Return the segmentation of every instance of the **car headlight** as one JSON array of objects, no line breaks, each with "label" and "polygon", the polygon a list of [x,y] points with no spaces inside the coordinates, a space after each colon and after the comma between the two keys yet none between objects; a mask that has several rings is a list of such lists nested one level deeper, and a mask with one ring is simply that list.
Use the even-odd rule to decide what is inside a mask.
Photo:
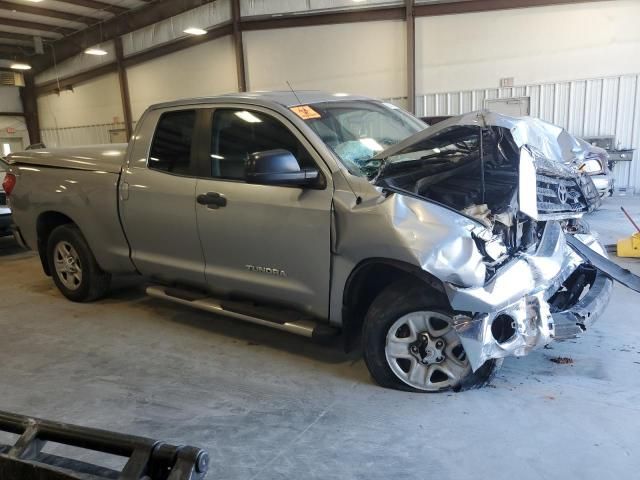
[{"label": "car headlight", "polygon": [[589,174],[596,174],[603,173],[603,169],[602,165],[599,160],[593,159],[589,159],[582,164],[579,169],[580,170]]}]

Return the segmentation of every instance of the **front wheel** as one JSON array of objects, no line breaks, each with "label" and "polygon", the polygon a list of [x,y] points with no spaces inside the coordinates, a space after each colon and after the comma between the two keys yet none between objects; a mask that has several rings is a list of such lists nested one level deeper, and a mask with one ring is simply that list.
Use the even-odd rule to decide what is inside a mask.
[{"label": "front wheel", "polygon": [[50,272],[57,287],[64,296],[73,302],[91,302],[104,296],[108,290],[110,284],[111,276],[100,268],[93,254],[81,232],[75,225],[63,225],[58,227],[51,233],[47,245],[47,256]]},{"label": "front wheel", "polygon": [[363,335],[365,361],[371,374],[378,384],[384,387],[417,392],[439,392],[449,390],[462,390],[481,387],[489,382],[501,364],[501,360],[489,360],[473,373],[460,339],[453,326],[453,314],[438,293],[418,281],[401,281],[388,287],[375,299],[366,316]]}]

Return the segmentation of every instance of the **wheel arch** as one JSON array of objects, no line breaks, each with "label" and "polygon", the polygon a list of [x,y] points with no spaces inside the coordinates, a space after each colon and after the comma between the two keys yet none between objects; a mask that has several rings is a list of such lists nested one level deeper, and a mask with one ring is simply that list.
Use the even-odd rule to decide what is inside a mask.
[{"label": "wheel arch", "polygon": [[342,325],[345,345],[345,350],[349,351],[353,349],[360,335],[366,313],[375,298],[388,286],[403,279],[413,279],[424,284],[426,288],[432,289],[435,295],[439,295],[446,299],[442,282],[436,277],[417,266],[409,263],[397,260],[384,258],[370,258],[362,261],[354,267],[345,283],[342,301]]},{"label": "wheel arch", "polygon": [[36,223],[37,241],[38,251],[44,272],[47,276],[51,276],[52,273],[49,267],[47,247],[48,241],[51,234],[58,226],[71,224],[77,226],[77,224],[72,218],[67,215],[57,211],[47,211],[40,214],[37,219]]}]

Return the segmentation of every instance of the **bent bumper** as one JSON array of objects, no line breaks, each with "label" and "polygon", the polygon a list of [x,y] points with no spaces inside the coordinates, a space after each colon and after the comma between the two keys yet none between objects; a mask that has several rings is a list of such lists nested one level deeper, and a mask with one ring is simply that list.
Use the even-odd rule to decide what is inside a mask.
[{"label": "bent bumper", "polygon": [[[470,313],[456,316],[455,326],[474,371],[489,359],[510,356],[522,356],[553,341],[576,337],[598,318],[608,304],[613,282],[598,270],[591,281],[589,291],[581,297],[578,293],[575,302],[562,311],[558,311],[551,300],[577,270],[588,265],[567,243],[564,232],[557,222],[548,222],[537,250],[533,253],[524,253],[501,268],[485,286],[477,288],[462,288],[449,284],[444,286],[453,310]],[[590,248],[604,256],[604,248],[591,236],[588,242]]]},{"label": "bent bumper", "polygon": [[562,340],[574,338],[588,329],[603,312],[608,304],[613,286],[613,281],[599,270],[596,275],[596,279],[586,295],[572,307],[566,310],[553,313],[552,315],[554,323],[554,338],[558,340]]}]

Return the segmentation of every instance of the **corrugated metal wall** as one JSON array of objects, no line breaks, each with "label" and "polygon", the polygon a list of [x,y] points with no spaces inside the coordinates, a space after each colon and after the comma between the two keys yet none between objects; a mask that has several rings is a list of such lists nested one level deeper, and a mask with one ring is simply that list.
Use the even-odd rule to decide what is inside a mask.
[{"label": "corrugated metal wall", "polygon": [[570,133],[581,137],[588,136],[615,135],[618,149],[636,148],[633,161],[617,163],[614,171],[617,187],[640,194],[640,155],[638,151],[640,147],[640,75],[625,75],[621,76],[501,88],[484,89],[469,91],[427,94],[418,96],[416,103],[417,112],[419,116],[459,115],[483,108],[486,99],[530,97],[531,115],[566,128]]}]

